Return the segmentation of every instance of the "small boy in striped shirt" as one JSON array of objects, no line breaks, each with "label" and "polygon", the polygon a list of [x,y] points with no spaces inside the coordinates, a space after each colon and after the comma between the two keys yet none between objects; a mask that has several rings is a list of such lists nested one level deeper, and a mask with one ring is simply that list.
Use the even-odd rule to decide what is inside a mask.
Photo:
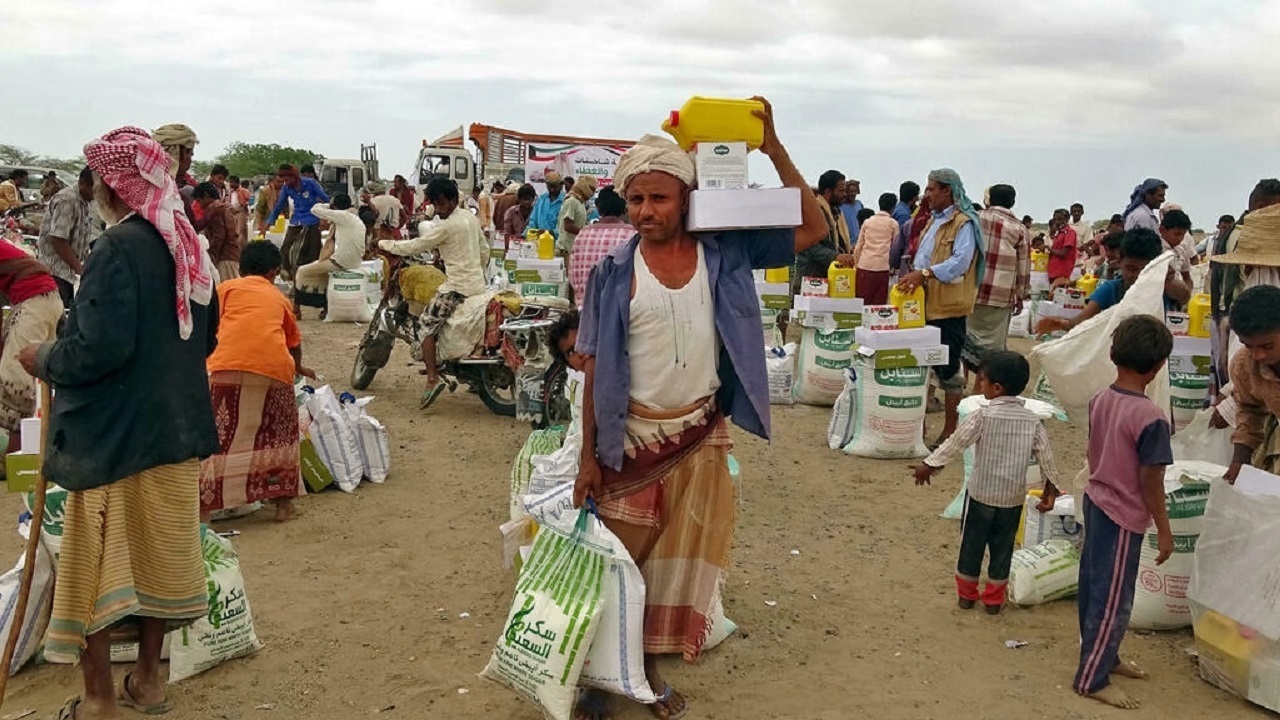
[{"label": "small boy in striped shirt", "polygon": [[[1005,601],[1015,539],[1027,493],[1027,469],[1031,457],[1037,458],[1045,482],[1039,512],[1051,509],[1058,494],[1055,482],[1058,477],[1046,431],[1041,421],[1018,396],[1030,381],[1030,368],[1026,359],[1016,352],[996,351],[985,354],[978,370],[978,390],[989,402],[968,415],[950,438],[914,469],[916,485],[928,485],[933,474],[975,445],[974,465],[968,483],[956,577],[959,608],[971,610],[980,599],[989,615],[999,614]],[[990,555],[986,588],[979,592],[982,560],[988,549]]]}]

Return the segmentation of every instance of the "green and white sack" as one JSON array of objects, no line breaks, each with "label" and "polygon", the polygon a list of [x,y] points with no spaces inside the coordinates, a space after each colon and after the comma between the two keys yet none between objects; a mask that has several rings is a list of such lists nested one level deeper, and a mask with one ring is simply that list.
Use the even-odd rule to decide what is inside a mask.
[{"label": "green and white sack", "polygon": [[832,406],[844,387],[845,370],[849,367],[854,355],[853,348],[854,330],[826,330],[805,327],[797,356],[794,395],[796,403],[828,407]]},{"label": "green and white sack", "polygon": [[1180,373],[1170,372],[1169,376],[1170,386],[1171,415],[1174,433],[1178,433],[1190,425],[1199,411],[1205,408],[1210,380],[1210,376],[1206,374]]},{"label": "green and white sack", "polygon": [[[40,544],[49,551],[49,556],[52,560],[53,566],[56,573],[58,558],[64,532],[65,510],[68,492],[54,483],[48,483],[46,495]],[[34,492],[24,493],[24,501],[27,512],[32,512],[35,496]]]},{"label": "green and white sack", "polygon": [[557,451],[562,446],[565,436],[565,429],[558,427],[532,431],[513,462],[511,474],[510,519],[514,521],[526,516],[524,509],[523,497],[530,492],[531,478],[534,472],[532,460],[535,456],[549,455]]},{"label": "green and white sack", "polygon": [[1077,593],[1080,562],[1080,554],[1076,547],[1066,540],[1054,539],[1040,544],[1024,547],[1014,551],[1009,582],[1009,598],[1014,604],[1026,606],[1040,604],[1073,596]]},{"label": "green and white sack", "polygon": [[[1152,524],[1143,539],[1130,626],[1142,630],[1173,630],[1192,626],[1191,604],[1187,596],[1195,566],[1195,551],[1201,532],[1210,489],[1209,482],[1200,482],[1200,475],[1220,478],[1227,468],[1211,466],[1214,470],[1202,470],[1203,463],[1175,463],[1166,470],[1166,483],[1181,481],[1182,487],[1166,494],[1166,506],[1174,542],[1174,552],[1164,564],[1156,565],[1155,560],[1158,554],[1158,534]],[[1195,475],[1187,476],[1188,470]]]},{"label": "green and white sack", "polygon": [[209,595],[208,614],[191,625],[170,633],[170,683],[175,683],[203,672],[225,661],[246,656],[263,647],[257,638],[238,557],[229,540],[202,525],[201,531],[204,564]]},{"label": "green and white sack", "polygon": [[887,369],[876,369],[870,360],[858,356],[853,362],[853,372],[856,377],[854,427],[852,439],[844,448],[845,453],[871,458],[890,459],[920,458],[929,455],[923,440],[928,374],[928,368],[922,367]]},{"label": "green and white sack", "polygon": [[567,536],[548,527],[539,532],[519,577],[511,610],[491,657],[481,676],[505,686],[537,705],[550,720],[570,720],[576,701],[578,681],[590,647],[599,628],[604,575],[609,559],[609,550],[592,542],[587,535],[588,523],[597,522],[584,507],[577,515],[574,532]]},{"label": "green and white sack", "polygon": [[372,309],[369,304],[366,290],[367,276],[362,268],[350,271],[336,271],[329,273],[327,292],[327,309],[325,322],[351,322],[366,323],[372,319]]}]

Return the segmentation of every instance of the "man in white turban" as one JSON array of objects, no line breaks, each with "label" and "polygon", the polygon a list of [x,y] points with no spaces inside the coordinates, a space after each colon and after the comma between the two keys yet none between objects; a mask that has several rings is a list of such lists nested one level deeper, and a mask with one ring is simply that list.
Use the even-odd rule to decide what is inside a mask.
[{"label": "man in white turban", "polygon": [[[769,437],[769,402],[765,359],[759,348],[760,313],[751,269],[790,266],[796,253],[813,245],[826,234],[826,225],[813,194],[776,136],[770,104],[758,98],[766,109],[757,113],[765,127],[761,151],[771,159],[784,185],[799,190],[803,224],[797,228],[738,230],[692,234],[685,223],[696,170],[690,156],[670,141],[648,135],[621,157],[615,173],[615,187],[625,200],[637,236],[605,256],[591,273],[575,351],[586,358],[581,465],[573,496],[577,506],[592,498],[603,521],[624,543],[644,574],[647,589],[644,628],[645,663],[653,713],[661,719],[683,716],[687,701],[659,675],[656,660],[661,654],[679,654],[692,663],[706,641],[733,540],[734,489],[726,466],[730,442],[725,417],[756,436]],[[592,692],[581,697],[578,717],[607,717],[606,696]]]}]

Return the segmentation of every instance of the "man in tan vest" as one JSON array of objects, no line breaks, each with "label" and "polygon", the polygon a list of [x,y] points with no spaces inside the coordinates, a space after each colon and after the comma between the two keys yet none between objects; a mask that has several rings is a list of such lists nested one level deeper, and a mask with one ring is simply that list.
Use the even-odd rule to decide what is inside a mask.
[{"label": "man in tan vest", "polygon": [[966,385],[961,368],[961,358],[967,334],[966,317],[972,313],[985,264],[979,261],[984,254],[976,210],[964,191],[963,183],[955,170],[944,168],[929,173],[925,195],[933,212],[922,234],[912,271],[899,280],[898,288],[908,293],[923,285],[925,291],[925,314],[927,323],[940,329],[942,342],[949,348],[949,364],[934,369],[946,397],[944,426],[934,446],[939,445],[953,434],[958,423],[958,406],[964,395]]}]

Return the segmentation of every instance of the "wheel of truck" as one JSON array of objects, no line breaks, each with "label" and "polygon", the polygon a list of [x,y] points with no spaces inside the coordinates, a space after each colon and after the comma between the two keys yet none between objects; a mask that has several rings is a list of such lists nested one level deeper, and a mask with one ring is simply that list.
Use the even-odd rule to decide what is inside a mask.
[{"label": "wheel of truck", "polygon": [[477,391],[480,398],[487,408],[496,415],[507,417],[515,417],[517,407],[515,377],[513,371],[504,364],[484,366],[480,371]]}]

